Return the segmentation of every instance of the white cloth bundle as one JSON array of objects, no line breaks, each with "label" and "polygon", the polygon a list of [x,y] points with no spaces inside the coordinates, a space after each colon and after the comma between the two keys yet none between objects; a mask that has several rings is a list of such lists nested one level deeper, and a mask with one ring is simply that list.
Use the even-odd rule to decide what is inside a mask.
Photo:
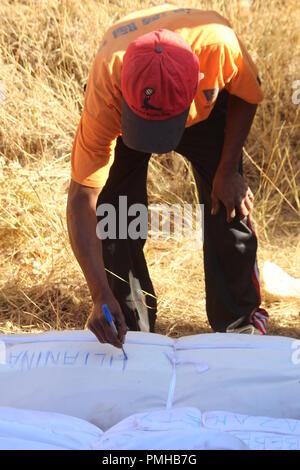
[{"label": "white cloth bundle", "polygon": [[100,429],[86,421],[77,418],[56,413],[43,412],[28,410],[23,410],[5,407],[0,407],[0,450],[89,450],[93,448],[103,433]]},{"label": "white cloth bundle", "polygon": [[130,416],[103,433],[99,428],[83,420],[61,414],[0,407],[0,450],[75,450],[79,449],[96,450],[214,450],[300,450],[300,421],[243,415],[230,413],[223,411],[217,411],[202,413],[197,408],[177,408],[148,411]]},{"label": "white cloth bundle", "polygon": [[124,361],[122,352],[112,346],[100,344],[89,331],[52,332],[39,335],[2,335],[2,360],[0,364],[0,406],[59,413],[77,417],[95,424],[104,431],[133,414],[167,408],[191,407],[200,409],[203,413],[220,409],[237,414],[278,418],[300,419],[299,381],[300,377],[300,364],[293,360],[298,342],[290,338],[228,334],[207,334],[181,338],[178,341],[156,334],[128,332],[125,347],[129,361]]}]

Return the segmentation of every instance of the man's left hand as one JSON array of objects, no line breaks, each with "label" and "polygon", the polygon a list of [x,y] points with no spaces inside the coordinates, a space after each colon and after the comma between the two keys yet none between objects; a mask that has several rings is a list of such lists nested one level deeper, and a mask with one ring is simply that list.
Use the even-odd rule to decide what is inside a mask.
[{"label": "man's left hand", "polygon": [[237,211],[241,219],[248,216],[253,206],[253,201],[254,197],[252,192],[241,175],[237,172],[218,170],[217,171],[214,178],[211,198],[212,196],[212,215],[216,215],[219,211],[221,202],[225,206],[226,212],[226,218],[227,222],[231,222],[235,217]]}]

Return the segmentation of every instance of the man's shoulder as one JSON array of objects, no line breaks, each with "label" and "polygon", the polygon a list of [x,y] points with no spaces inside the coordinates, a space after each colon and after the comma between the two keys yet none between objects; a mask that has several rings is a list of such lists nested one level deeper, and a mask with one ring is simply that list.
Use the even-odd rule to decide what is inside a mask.
[{"label": "man's shoulder", "polygon": [[202,47],[209,46],[214,46],[218,45],[222,46],[226,46],[234,49],[238,48],[238,38],[229,21],[217,12],[212,10],[213,11],[199,11],[199,14],[197,16],[199,20],[202,19],[202,21],[196,21],[197,26],[196,24],[195,28],[199,30],[198,41],[198,46]]},{"label": "man's shoulder", "polygon": [[170,29],[179,33],[187,43],[189,43],[195,51],[210,46],[226,46],[233,49],[238,49],[238,40],[228,20],[214,10],[204,10],[188,8],[179,8],[169,5],[144,10],[140,10],[131,14],[121,18],[116,22],[106,31],[104,35],[96,56],[99,73],[100,71],[99,64],[104,62],[107,66],[108,76],[119,76],[120,69],[123,57],[130,42],[150,30],[163,28]]}]

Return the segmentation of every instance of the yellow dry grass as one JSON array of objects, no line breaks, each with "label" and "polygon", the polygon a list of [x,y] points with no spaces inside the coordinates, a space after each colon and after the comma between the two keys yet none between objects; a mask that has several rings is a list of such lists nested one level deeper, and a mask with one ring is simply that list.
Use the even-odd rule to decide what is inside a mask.
[{"label": "yellow dry grass", "polygon": [[[72,142],[82,109],[83,89],[93,57],[99,46],[103,32],[115,21],[129,12],[161,3],[153,1],[120,0],[0,0],[0,78],[6,89],[6,101],[0,105],[0,178],[1,182],[0,207],[0,332],[13,332],[84,327],[91,305],[84,279],[70,249],[66,230],[65,209],[69,175],[69,161]],[[292,82],[299,79],[300,40],[299,35],[300,8],[298,0],[246,1],[230,0],[192,1],[170,3],[217,10],[229,19],[246,44],[259,68],[266,99],[260,107],[245,149],[246,175],[256,193],[254,217],[260,240],[260,264],[266,259],[276,262],[290,274],[300,278],[300,244],[299,235],[300,107],[292,103]],[[158,331],[172,335],[190,334],[209,330],[205,313],[205,299],[201,251],[192,250],[184,241],[152,241],[147,242],[146,254],[159,301]],[[190,167],[177,154],[169,157],[156,156],[152,159],[149,178],[150,201],[157,202],[196,201]],[[264,304],[272,315],[270,333],[300,337],[299,301],[264,294]]]}]

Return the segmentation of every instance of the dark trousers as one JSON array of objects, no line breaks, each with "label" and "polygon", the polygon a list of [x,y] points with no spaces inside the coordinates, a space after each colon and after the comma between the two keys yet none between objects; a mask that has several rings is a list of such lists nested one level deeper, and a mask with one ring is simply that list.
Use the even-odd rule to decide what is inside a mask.
[{"label": "dark trousers", "polygon": [[[249,219],[239,220],[238,216],[230,223],[226,223],[225,210],[223,206],[217,215],[211,216],[211,192],[213,179],[220,160],[223,145],[228,93],[223,91],[219,96],[214,108],[208,119],[186,129],[176,151],[188,159],[192,165],[199,195],[199,202],[204,205],[204,264],[206,291],[206,308],[209,322],[213,330],[223,332],[230,325],[242,318],[247,318],[260,304],[259,284],[256,267],[257,240]],[[111,288],[122,309],[129,329],[133,330],[154,331],[156,316],[156,299],[144,256],[143,249],[145,241],[128,239],[103,240],[103,257]],[[151,155],[129,149],[119,136],[115,150],[115,159],[105,186],[99,196],[97,204],[109,203],[115,206],[118,220],[119,196],[127,195],[127,206],[138,203],[147,205],[147,171],[149,160]]]}]

